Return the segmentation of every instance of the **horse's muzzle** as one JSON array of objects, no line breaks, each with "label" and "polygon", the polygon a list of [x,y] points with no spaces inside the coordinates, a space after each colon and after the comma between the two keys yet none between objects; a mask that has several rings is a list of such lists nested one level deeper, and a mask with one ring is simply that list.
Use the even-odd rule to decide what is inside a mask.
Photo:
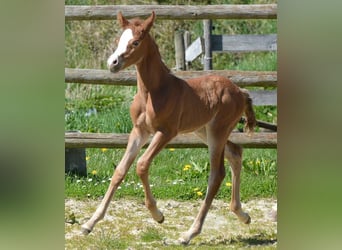
[{"label": "horse's muzzle", "polygon": [[119,58],[115,58],[109,65],[108,63],[108,67],[110,71],[110,72],[115,73],[121,70],[122,68],[123,63],[122,65],[120,58],[120,56]]}]

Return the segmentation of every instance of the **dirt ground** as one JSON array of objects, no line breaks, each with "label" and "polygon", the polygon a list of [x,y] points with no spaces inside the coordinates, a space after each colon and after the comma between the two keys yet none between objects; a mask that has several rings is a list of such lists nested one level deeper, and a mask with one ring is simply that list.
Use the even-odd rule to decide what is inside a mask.
[{"label": "dirt ground", "polygon": [[[174,249],[180,247],[177,240],[182,232],[186,231],[191,225],[202,201],[184,201],[164,200],[158,201],[158,206],[165,216],[165,220],[162,225],[154,222],[144,205],[142,200],[122,199],[112,202],[104,219],[97,224],[90,235],[84,236],[80,234],[80,227],[94,212],[101,200],[83,200],[65,199],[65,249],[168,249]],[[252,221],[250,225],[242,224],[229,209],[229,202],[215,199],[206,219],[201,234],[193,239],[187,249],[226,249],[232,248],[277,249],[277,232],[276,211],[277,201],[273,199],[255,199],[242,204],[245,211],[250,214]]]}]

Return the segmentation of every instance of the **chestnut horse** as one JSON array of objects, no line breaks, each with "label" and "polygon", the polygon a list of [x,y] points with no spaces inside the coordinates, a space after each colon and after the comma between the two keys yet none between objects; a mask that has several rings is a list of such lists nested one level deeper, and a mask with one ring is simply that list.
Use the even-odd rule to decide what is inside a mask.
[{"label": "chestnut horse", "polygon": [[135,63],[137,74],[137,92],[131,105],[130,113],[133,124],[133,128],[130,134],[127,147],[122,159],[116,168],[112,177],[110,185],[101,203],[89,221],[82,225],[82,230],[84,234],[90,233],[97,222],[103,218],[113,196],[118,187],[123,180],[139,151],[145,144],[152,133],[153,138],[142,156],[138,159],[136,171],[142,182],[145,195],[145,204],[156,222],[162,223],[164,219],[162,212],[158,209],[150,188],[148,173],[150,164],[153,159],[166,145],[173,138],[180,133],[194,132],[208,145],[210,157],[210,174],[206,196],[197,216],[189,230],[182,235],[179,240],[184,244],[188,244],[192,238],[200,233],[207,213],[216,194],[225,176],[224,157],[228,158],[232,173],[232,194],[230,208],[242,222],[248,224],[251,220],[249,215],[243,211],[241,207],[239,191],[242,156],[242,148],[227,139],[244,112],[247,119],[246,126],[249,131],[253,131],[256,122],[251,99],[246,90],[242,90],[226,78],[214,74],[185,81],[174,76],[162,61],[157,45],[149,33],[155,18],[154,12],[145,20],[136,19],[128,20],[119,12],[117,18],[123,29],[116,51],[110,56],[107,62],[109,70],[115,73]]}]

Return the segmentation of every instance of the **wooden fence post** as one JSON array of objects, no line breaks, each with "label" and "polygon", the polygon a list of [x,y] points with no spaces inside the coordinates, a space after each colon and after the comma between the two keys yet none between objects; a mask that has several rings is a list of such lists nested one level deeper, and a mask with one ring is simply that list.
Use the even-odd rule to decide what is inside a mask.
[{"label": "wooden fence post", "polygon": [[[85,148],[65,148],[65,173],[71,174],[75,174],[79,176],[87,176],[86,159],[86,152]],[[69,131],[71,132],[75,132],[81,135],[80,131]]]},{"label": "wooden fence post", "polygon": [[87,176],[86,159],[86,157],[85,148],[65,148],[65,173],[74,174],[78,175],[79,176]]},{"label": "wooden fence post", "polygon": [[[189,31],[185,31],[184,34],[184,38],[185,52],[186,50],[191,44],[191,35]],[[185,64],[186,70],[189,70],[190,68],[191,62],[189,62],[185,60]]]},{"label": "wooden fence post", "polygon": [[212,52],[211,39],[212,21],[210,20],[203,20],[204,39],[204,45],[205,49],[204,58],[204,70],[211,70],[213,69],[212,64]]},{"label": "wooden fence post", "polygon": [[185,31],[184,34],[184,40],[185,48],[188,48],[190,46],[191,42],[191,35],[189,31]]},{"label": "wooden fence post", "polygon": [[175,44],[176,70],[185,70],[185,48],[183,36],[183,32],[181,31],[177,31],[176,30],[174,40],[175,38]]}]

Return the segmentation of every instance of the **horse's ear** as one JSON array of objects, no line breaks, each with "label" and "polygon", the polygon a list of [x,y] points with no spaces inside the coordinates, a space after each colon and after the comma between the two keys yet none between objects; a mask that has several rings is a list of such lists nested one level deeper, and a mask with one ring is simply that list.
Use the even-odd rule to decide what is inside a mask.
[{"label": "horse's ear", "polygon": [[122,28],[125,28],[127,25],[128,27],[129,21],[123,16],[121,11],[119,11],[117,15],[117,19],[119,22]]},{"label": "horse's ear", "polygon": [[144,21],[143,26],[144,31],[149,32],[149,31],[153,24],[155,19],[155,13],[156,12],[152,11],[152,14]]}]

